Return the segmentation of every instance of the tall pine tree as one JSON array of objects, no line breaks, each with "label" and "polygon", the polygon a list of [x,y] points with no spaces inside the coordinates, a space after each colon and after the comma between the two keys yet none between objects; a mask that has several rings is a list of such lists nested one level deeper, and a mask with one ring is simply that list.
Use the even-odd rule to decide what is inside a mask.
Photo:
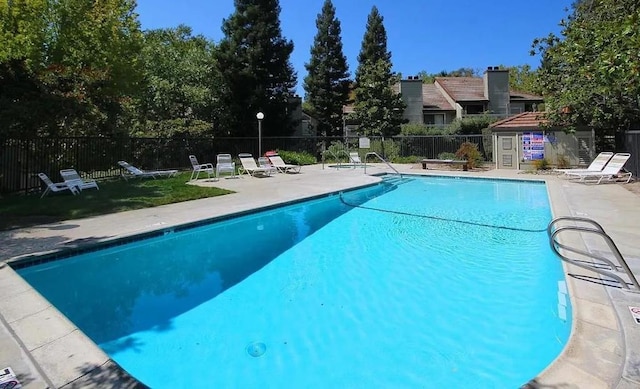
[{"label": "tall pine tree", "polygon": [[335,8],[330,0],[325,0],[322,10],[316,20],[317,31],[311,51],[311,57],[310,62],[305,64],[308,74],[304,79],[305,101],[318,121],[318,133],[329,136],[335,136],[342,135],[342,108],[349,100],[349,77],[347,61],[344,55],[341,37],[341,25],[335,14]]},{"label": "tall pine tree", "polygon": [[280,8],[278,0],[235,0],[235,12],[229,18],[224,20],[222,29],[225,36],[219,44],[218,57],[218,64],[224,85],[219,92],[220,103],[227,108],[220,116],[220,126],[234,136],[256,136],[256,112],[262,112],[266,115],[263,121],[263,136],[289,135],[294,129],[289,115],[294,105],[292,99],[296,82],[296,75],[289,60],[294,47],[292,42],[283,39],[279,20]]},{"label": "tall pine tree", "polygon": [[355,105],[351,119],[359,122],[359,132],[365,135],[391,136],[400,133],[400,125],[404,122],[402,115],[406,106],[399,93],[395,92],[394,86],[399,82],[399,77],[392,72],[391,54],[387,49],[387,37],[382,18],[377,9],[374,5],[368,17],[367,26],[358,58],[359,65],[356,71]]}]

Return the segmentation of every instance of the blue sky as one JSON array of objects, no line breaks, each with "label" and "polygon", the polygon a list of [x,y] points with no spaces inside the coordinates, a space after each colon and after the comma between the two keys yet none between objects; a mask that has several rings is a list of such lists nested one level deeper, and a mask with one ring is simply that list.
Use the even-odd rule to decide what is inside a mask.
[{"label": "blue sky", "polygon": [[[392,54],[393,70],[407,76],[423,71],[434,73],[444,70],[450,71],[462,68],[472,68],[482,72],[486,67],[499,65],[514,66],[529,64],[535,69],[539,66],[540,58],[530,56],[531,43],[535,38],[560,33],[559,22],[568,15],[568,10],[573,0],[540,0],[535,2],[516,0],[495,0],[482,2],[467,0],[452,1],[448,0],[332,0],[342,29],[343,51],[347,59],[352,78],[358,65],[357,58],[371,8],[375,5],[382,16],[388,39],[387,46]],[[195,34],[201,34],[218,43],[222,38],[222,20],[229,17],[234,11],[234,0],[138,0],[137,12],[143,29],[168,28],[184,24],[190,26]],[[303,97],[302,80],[307,74],[304,63],[309,61],[311,47],[317,31],[315,22],[325,0],[280,0],[281,13],[280,18],[283,37],[293,41],[295,47],[290,60],[298,74],[297,93]]]}]

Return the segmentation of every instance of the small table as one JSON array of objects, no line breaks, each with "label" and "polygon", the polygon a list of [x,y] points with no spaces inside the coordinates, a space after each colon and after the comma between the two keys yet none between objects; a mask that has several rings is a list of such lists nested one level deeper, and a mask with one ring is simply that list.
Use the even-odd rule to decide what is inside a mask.
[{"label": "small table", "polygon": [[468,165],[467,161],[461,160],[439,159],[422,159],[421,164],[422,162],[422,167],[423,169],[427,169],[427,164],[436,164],[457,165],[461,165],[463,171],[468,171]]}]

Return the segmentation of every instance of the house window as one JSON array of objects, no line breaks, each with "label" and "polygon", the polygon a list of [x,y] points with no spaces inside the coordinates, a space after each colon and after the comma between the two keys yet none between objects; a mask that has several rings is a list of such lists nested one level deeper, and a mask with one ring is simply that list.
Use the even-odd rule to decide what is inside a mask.
[{"label": "house window", "polygon": [[512,106],[511,109],[511,113],[512,115],[519,114],[523,112],[521,106]]},{"label": "house window", "polygon": [[470,115],[477,114],[481,114],[485,112],[484,106],[482,105],[466,105],[464,108],[465,112]]},{"label": "house window", "polygon": [[423,118],[424,124],[429,125],[444,125],[445,123],[445,115],[443,114],[425,114]]}]

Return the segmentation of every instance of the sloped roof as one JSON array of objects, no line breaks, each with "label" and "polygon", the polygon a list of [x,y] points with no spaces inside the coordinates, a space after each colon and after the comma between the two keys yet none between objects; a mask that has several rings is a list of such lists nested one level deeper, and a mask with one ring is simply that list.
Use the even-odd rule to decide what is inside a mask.
[{"label": "sloped roof", "polygon": [[[437,111],[456,110],[445,97],[444,93],[457,102],[488,102],[488,100],[484,95],[484,80],[480,77],[436,77],[434,83],[422,83],[422,89],[423,109]],[[544,101],[542,97],[525,92],[510,90],[510,100],[515,101],[530,101],[536,103],[540,103]],[[351,104],[343,108],[343,112],[348,113],[353,112],[353,106]],[[400,83],[392,85],[393,92],[400,93]]]},{"label": "sloped roof", "polygon": [[442,94],[435,84],[422,84],[422,92],[423,108],[427,110],[454,110],[453,106],[449,102]]},{"label": "sloped roof", "polygon": [[494,129],[535,128],[539,127],[543,124],[547,123],[544,112],[523,112],[523,113],[513,116],[504,119],[493,123],[488,127]]},{"label": "sloped roof", "polygon": [[483,79],[478,77],[435,77],[435,83],[439,84],[448,95],[456,101],[489,101],[484,95],[484,88]]},{"label": "sloped roof", "polygon": [[536,100],[540,102],[543,102],[543,97],[528,93],[519,91],[511,90],[510,93],[510,99],[518,101],[519,100],[525,100],[529,101],[532,100]]}]

